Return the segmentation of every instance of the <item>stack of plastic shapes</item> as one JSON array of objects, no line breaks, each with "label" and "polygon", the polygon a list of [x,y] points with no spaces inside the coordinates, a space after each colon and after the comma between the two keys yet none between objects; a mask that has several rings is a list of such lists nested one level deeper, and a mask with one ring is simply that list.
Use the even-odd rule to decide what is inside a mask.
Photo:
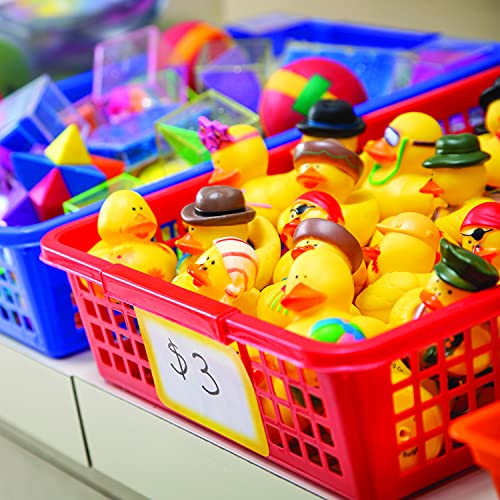
[{"label": "stack of plastic shapes", "polygon": [[94,166],[76,126],[71,124],[45,149],[45,155],[21,152],[13,153],[11,157],[15,177],[22,185],[27,193],[20,204],[12,208],[4,222],[9,225],[21,225],[26,218],[19,213],[24,210],[28,214],[36,213],[36,220],[29,216],[29,223],[47,220],[63,213],[63,202],[105,181],[107,176]]},{"label": "stack of plastic shapes", "polygon": [[86,136],[88,129],[87,123],[47,75],[42,75],[6,98],[0,101],[0,145],[15,151],[28,151],[37,143],[47,145],[70,124],[76,124],[80,130],[82,136]]}]

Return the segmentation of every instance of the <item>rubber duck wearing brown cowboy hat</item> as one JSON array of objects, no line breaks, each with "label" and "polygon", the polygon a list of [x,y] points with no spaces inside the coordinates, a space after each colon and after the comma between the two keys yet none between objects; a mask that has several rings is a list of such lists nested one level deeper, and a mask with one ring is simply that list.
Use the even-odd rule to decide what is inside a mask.
[{"label": "rubber duck wearing brown cowboy hat", "polygon": [[[353,325],[361,332],[363,336],[368,338],[378,335],[386,330],[386,325],[379,320],[360,315],[352,304],[354,297],[354,284],[352,274],[352,261],[349,257],[331,249],[326,246],[312,250],[305,250],[297,256],[292,265],[285,287],[285,293],[281,300],[281,304],[293,313],[295,317],[286,327],[290,331],[306,336],[310,336],[318,322],[330,319],[338,319]],[[309,224],[313,221],[329,222],[322,219],[309,219],[302,224]]]},{"label": "rubber duck wearing brown cowboy hat", "polygon": [[[390,326],[395,327],[448,306],[473,294],[494,287],[498,281],[499,275],[493,265],[469,251],[442,239],[440,248],[441,260],[436,264],[427,284],[423,289],[415,289],[402,296],[393,307],[390,317]],[[488,322],[472,327],[470,331],[472,348],[474,349],[491,342],[491,334]],[[447,339],[445,344],[446,350],[445,354],[448,360],[463,355],[465,350],[464,333],[459,333],[452,338]],[[487,352],[473,357],[473,372],[477,374],[489,367],[491,363],[491,353]],[[467,373],[466,362],[449,366],[450,375],[463,376]],[[423,363],[435,364],[436,350],[432,348],[422,353],[422,359]]]},{"label": "rubber duck wearing brown cowboy hat", "polygon": [[[363,287],[366,281],[366,267],[363,261],[363,254],[360,244],[349,231],[339,224],[327,219],[310,218],[301,222],[296,229],[293,240],[288,269],[288,275],[282,280],[267,287],[262,291],[258,304],[258,314],[259,318],[269,321],[280,326],[284,326],[294,319],[293,311],[283,310],[280,300],[284,293],[283,286],[289,276],[290,271],[296,258],[307,251],[326,250],[340,257],[351,272],[355,295]],[[351,307],[350,312],[355,315],[359,314],[355,307]]]},{"label": "rubber duck wearing brown cowboy hat", "polygon": [[308,113],[307,119],[297,124],[297,127],[302,134],[301,142],[305,142],[329,138],[332,138],[338,141],[345,147],[353,152],[357,152],[359,147],[359,142],[358,137],[366,130],[366,125],[363,119],[355,114],[352,105],[346,101],[339,99],[322,99],[312,106]]},{"label": "rubber duck wearing brown cowboy hat", "polygon": [[376,199],[368,192],[363,190],[353,191],[356,184],[362,174],[363,168],[363,163],[359,156],[334,139],[324,139],[297,144],[294,150],[293,158],[297,181],[307,190],[316,190],[323,191],[331,195],[340,203],[344,216],[346,228],[356,237],[362,246],[369,241],[375,230],[375,226],[379,219],[378,205]]},{"label": "rubber duck wearing brown cowboy hat", "polygon": [[188,256],[182,260],[178,270],[179,274],[187,271],[187,267],[196,260],[198,256],[211,247],[215,239],[233,236],[249,242],[255,248],[260,264],[255,286],[260,289],[270,282],[274,268],[280,256],[281,244],[278,233],[272,224],[265,218],[257,215],[255,210],[247,205],[242,190],[229,186],[205,186],[198,191],[195,202],[186,205],[181,212],[181,217],[186,227],[186,234],[175,242],[177,247]]},{"label": "rubber duck wearing brown cowboy hat", "polygon": [[460,228],[464,218],[473,207],[492,200],[484,195],[486,187],[487,174],[484,162],[490,158],[489,154],[481,150],[477,137],[469,133],[442,136],[436,143],[435,154],[424,161],[423,166],[431,172],[432,177],[420,190],[421,192],[431,194],[445,203],[446,207],[437,209],[433,216],[439,228],[447,238],[456,243],[461,242]]},{"label": "rubber duck wearing brown cowboy hat", "polygon": [[479,99],[479,104],[485,114],[485,126],[488,132],[478,137],[481,145],[481,149],[490,154],[491,158],[484,163],[487,171],[487,184],[492,187],[500,188],[500,77],[498,77],[493,84],[493,85],[483,91]]}]

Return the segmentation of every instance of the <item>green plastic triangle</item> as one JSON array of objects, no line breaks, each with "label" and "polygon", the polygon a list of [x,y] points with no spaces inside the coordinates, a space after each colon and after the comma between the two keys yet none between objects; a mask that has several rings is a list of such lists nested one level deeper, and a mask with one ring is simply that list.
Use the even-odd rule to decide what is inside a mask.
[{"label": "green plastic triangle", "polygon": [[192,165],[198,164],[210,160],[210,154],[200,140],[196,131],[189,130],[182,128],[160,123],[157,126],[162,136],[172,148],[176,155],[182,158]]}]

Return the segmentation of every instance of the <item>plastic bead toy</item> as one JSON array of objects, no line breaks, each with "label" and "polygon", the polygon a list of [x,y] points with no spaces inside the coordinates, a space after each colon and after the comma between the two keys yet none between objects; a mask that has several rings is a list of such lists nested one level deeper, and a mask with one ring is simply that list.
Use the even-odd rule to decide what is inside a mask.
[{"label": "plastic bead toy", "polygon": [[177,247],[188,256],[182,259],[179,272],[186,271],[188,265],[196,260],[198,256],[212,246],[214,239],[232,236],[246,241],[250,241],[257,254],[260,264],[255,286],[260,289],[269,283],[272,277],[273,270],[280,256],[281,246],[276,229],[265,218],[258,216],[253,208],[246,205],[243,193],[239,189],[229,186],[208,186],[199,190],[196,197],[196,201],[185,206],[181,212],[181,216],[187,227],[186,235],[176,241]]},{"label": "plastic bead toy", "polygon": [[169,281],[174,277],[177,259],[172,249],[165,245],[151,241],[158,228],[156,218],[146,201],[138,193],[128,190],[120,190],[111,194],[103,204],[100,210],[98,220],[98,232],[101,240],[90,249],[88,253],[113,263],[122,264],[150,275]]},{"label": "plastic bead toy", "polygon": [[338,98],[343,99],[354,105],[366,101],[367,95],[363,85],[351,71],[341,64],[326,58],[316,57],[307,57],[293,62],[284,66],[271,75],[264,87],[259,104],[259,113],[265,134],[270,136],[294,127],[307,116],[310,107],[323,98],[329,99]]},{"label": "plastic bead toy", "polygon": [[436,141],[443,134],[438,122],[430,116],[423,113],[411,112],[400,115],[394,119],[385,130],[384,137],[376,141],[368,141],[364,148],[363,160],[365,164],[366,177],[362,182],[362,186],[368,190],[376,197],[379,207],[381,220],[405,211],[414,211],[431,216],[437,204],[432,195],[419,192],[421,188],[430,177],[430,172],[421,165],[433,152]]},{"label": "plastic bead toy", "polygon": [[332,195],[341,205],[346,227],[357,239],[363,246],[369,241],[375,230],[375,226],[379,219],[379,213],[376,199],[368,192],[364,190],[353,192],[356,184],[363,174],[363,162],[359,156],[334,139],[323,139],[323,140],[303,142],[296,146],[293,153],[293,160],[298,182],[306,189],[324,191]]},{"label": "plastic bead toy", "polygon": [[461,226],[460,231],[462,235],[462,247],[480,256],[492,264],[500,272],[500,204],[496,202],[488,202],[477,206],[470,210],[466,216]]},{"label": "plastic bead toy", "polygon": [[305,120],[297,124],[297,127],[302,134],[302,142],[327,138],[331,138],[335,139],[348,149],[354,152],[358,152],[358,136],[365,131],[366,125],[363,119],[355,114],[351,104],[341,99],[321,99],[311,107]]},{"label": "plastic bead toy", "polygon": [[227,237],[215,239],[212,246],[198,257],[196,261],[188,266],[187,272],[177,275],[172,282],[177,285],[230,305],[237,307],[247,314],[254,314],[256,307],[259,291],[253,287],[258,273],[259,263],[255,250],[246,242],[238,238]]},{"label": "plastic bead toy", "polygon": [[[390,326],[397,326],[447,306],[472,294],[495,286],[499,277],[495,267],[480,257],[442,238],[440,249],[441,259],[436,265],[426,286],[422,289],[415,289],[403,295],[395,304],[390,315]],[[491,341],[491,334],[488,323],[471,328],[470,332],[472,347],[477,348]],[[448,340],[446,347],[446,356],[451,359],[463,354],[465,349],[464,333]],[[486,369],[491,363],[491,357],[490,353],[475,356],[473,363],[474,373],[479,373]],[[456,376],[461,376],[467,373],[465,363],[448,366],[449,373]],[[432,358],[436,356],[435,349],[429,349],[422,354],[423,363],[432,363]]]},{"label": "plastic bead toy", "polygon": [[487,182],[489,186],[496,187],[500,187],[500,89],[500,77],[497,78],[492,86],[484,90],[480,97],[479,103],[482,109],[485,113],[485,125],[487,133],[479,136],[482,150],[490,154],[491,159],[485,162],[487,173]]}]

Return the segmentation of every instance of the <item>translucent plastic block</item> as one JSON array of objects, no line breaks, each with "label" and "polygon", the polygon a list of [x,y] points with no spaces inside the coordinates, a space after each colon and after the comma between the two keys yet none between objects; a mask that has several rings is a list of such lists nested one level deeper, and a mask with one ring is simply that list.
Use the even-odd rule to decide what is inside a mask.
[{"label": "translucent plastic block", "polygon": [[241,39],[229,47],[226,41],[216,40],[205,45],[202,50],[195,68],[196,86],[198,92],[208,89],[213,89],[255,111],[257,110],[260,96],[263,86],[271,73],[275,62],[272,56],[272,45],[269,39]]},{"label": "translucent plastic block", "polygon": [[163,68],[162,61],[166,56],[166,49],[158,28],[151,26],[110,39],[98,44],[95,50],[92,98],[94,104],[100,107],[110,123],[118,123],[132,114],[142,112],[160,104],[184,103],[187,99],[187,86],[183,73],[184,67],[175,72],[175,68]]},{"label": "translucent plastic block", "polygon": [[[216,120],[226,125],[247,124],[256,127],[260,132],[261,128],[259,116],[251,110],[213,90],[208,90],[193,99],[188,103],[160,119],[155,123],[157,146],[159,153],[165,158],[174,159],[179,158],[180,147],[173,146],[164,130],[169,130],[170,136],[175,139],[176,135],[186,142],[185,147],[191,148],[191,152],[180,155],[183,160],[194,158],[199,154],[205,155],[201,159],[208,159],[204,148],[200,149],[200,142],[197,136],[198,126],[198,117],[204,116],[211,120]],[[175,128],[184,129],[184,133],[175,134]]]},{"label": "translucent plastic block", "polygon": [[489,57],[499,50],[498,44],[485,41],[477,41],[456,39],[447,37],[440,37],[432,41],[418,46],[411,51],[417,56],[417,63],[414,68],[412,82],[415,83],[426,80],[446,72],[455,70],[485,59]]},{"label": "translucent plastic block", "polygon": [[408,51],[370,47],[331,44],[296,41],[288,41],[280,63],[284,65],[302,58],[312,56],[326,57],[344,65],[352,71],[362,82],[370,98],[386,95],[411,84],[413,70],[418,60],[417,56]]},{"label": "translucent plastic block", "polygon": [[81,135],[85,137],[88,131],[88,125],[75,108],[62,93],[48,75],[42,75],[6,98],[0,101],[0,144],[10,149],[18,151],[28,151],[35,143],[48,144],[68,126],[73,123],[79,127]]},{"label": "translucent plastic block", "polygon": [[92,94],[94,99],[99,102],[115,88],[126,85],[141,78],[148,84],[154,84],[156,80],[156,74],[159,68],[158,59],[160,34],[159,29],[153,26],[149,26],[138,30],[118,36],[100,43],[96,47],[94,55],[94,77]]},{"label": "translucent plastic block", "polygon": [[125,162],[127,171],[132,170],[141,165],[152,161],[157,155],[157,150],[155,136],[155,122],[161,117],[175,109],[177,109],[178,105],[160,105],[140,113],[134,114],[117,124],[105,124],[98,127],[92,132],[87,142],[88,149],[93,154],[119,159]]},{"label": "translucent plastic block", "polygon": [[133,189],[143,184],[140,180],[130,174],[124,173],[110,180],[100,184],[64,202],[63,205],[64,213],[76,212],[82,208],[95,202],[105,199],[110,194],[116,191],[124,189]]}]

